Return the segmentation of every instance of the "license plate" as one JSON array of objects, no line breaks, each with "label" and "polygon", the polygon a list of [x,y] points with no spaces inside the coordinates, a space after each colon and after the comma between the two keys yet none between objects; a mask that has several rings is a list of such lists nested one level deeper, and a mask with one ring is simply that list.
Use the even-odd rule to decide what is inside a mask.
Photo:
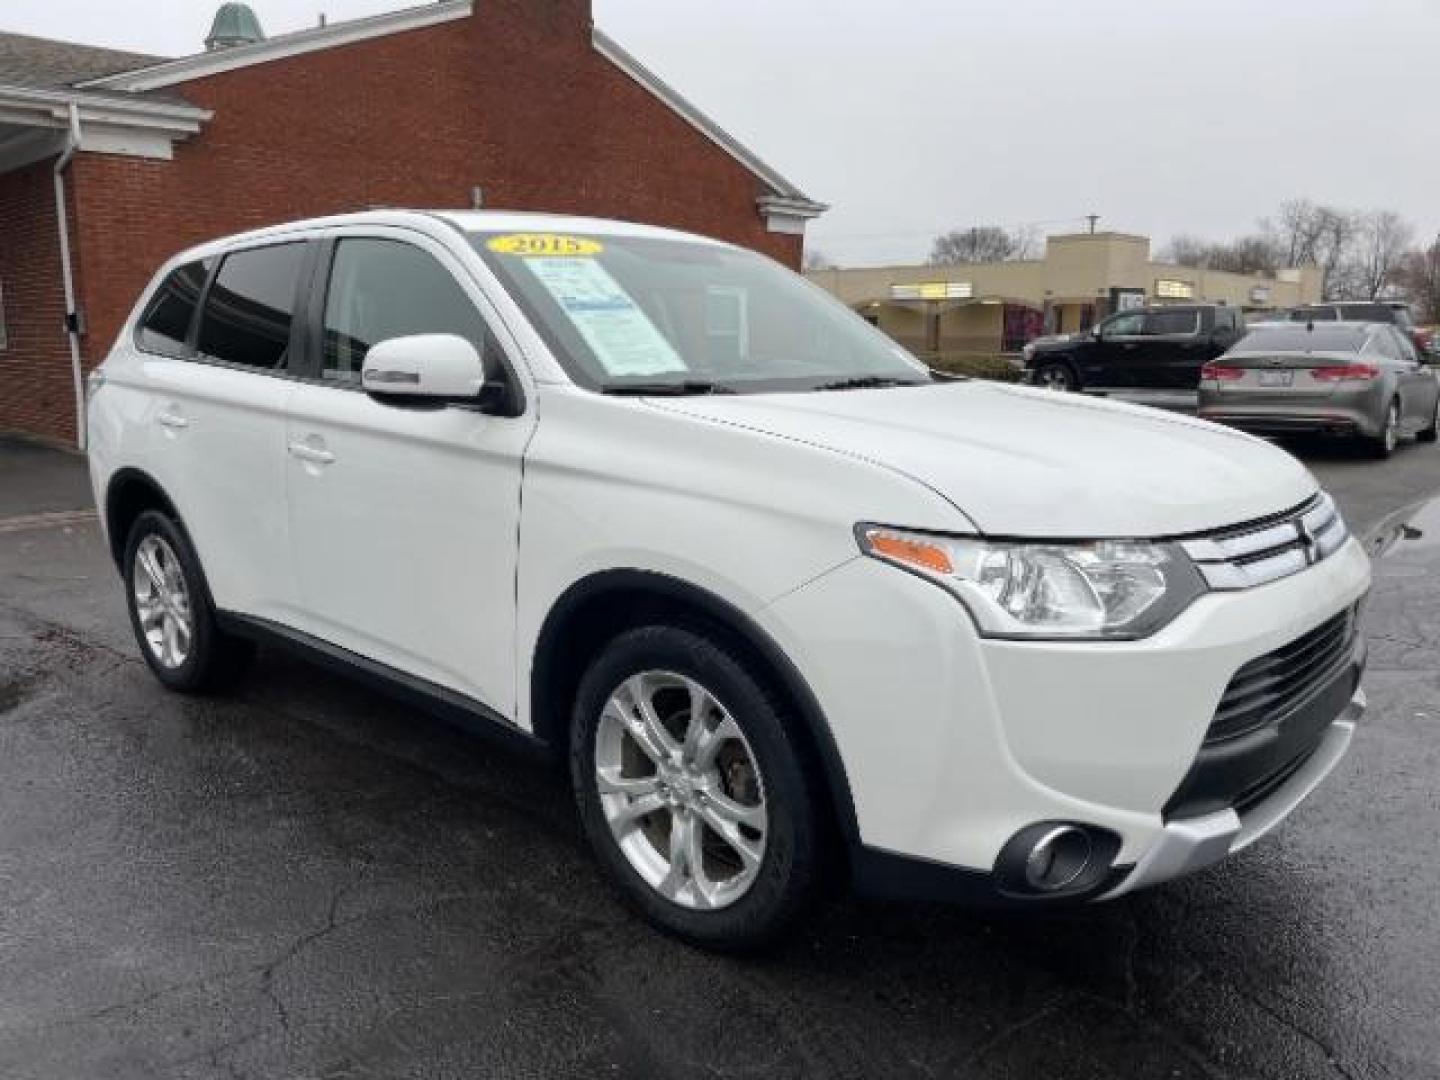
[{"label": "license plate", "polygon": [[1293,383],[1293,371],[1260,371],[1259,376],[1259,384],[1263,387],[1290,387]]}]

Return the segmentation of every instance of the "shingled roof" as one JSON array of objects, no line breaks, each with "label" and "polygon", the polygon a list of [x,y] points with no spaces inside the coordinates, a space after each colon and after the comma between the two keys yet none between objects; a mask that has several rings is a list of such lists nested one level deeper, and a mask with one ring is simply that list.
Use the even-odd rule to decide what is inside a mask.
[{"label": "shingled roof", "polygon": [[0,85],[38,89],[60,89],[88,80],[161,63],[165,58],[11,33],[0,32]]}]

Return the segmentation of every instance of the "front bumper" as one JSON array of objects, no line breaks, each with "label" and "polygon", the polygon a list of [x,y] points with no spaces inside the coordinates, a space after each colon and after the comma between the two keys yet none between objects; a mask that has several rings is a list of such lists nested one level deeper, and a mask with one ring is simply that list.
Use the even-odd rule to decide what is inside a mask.
[{"label": "front bumper", "polygon": [[1276,827],[1334,770],[1349,748],[1357,724],[1367,707],[1364,692],[1358,690],[1341,714],[1327,728],[1318,746],[1295,772],[1264,799],[1240,813],[1232,808],[1197,817],[1168,822],[1150,849],[1118,885],[1102,895],[1101,899],[1111,899],[1141,888],[1167,881],[1203,869],[1250,845]]},{"label": "front bumper", "polygon": [[1323,433],[1377,437],[1381,434],[1389,398],[1384,388],[1378,384],[1342,385],[1324,396],[1309,394],[1287,402],[1284,391],[1248,390],[1217,390],[1202,382],[1198,415],[1202,418],[1257,434],[1275,435]]},{"label": "front bumper", "polygon": [[1136,642],[1007,642],[979,638],[959,601],[927,582],[864,558],[845,565],[761,611],[759,619],[806,677],[831,728],[859,827],[851,845],[858,886],[873,893],[982,901],[997,892],[995,874],[1010,838],[1039,822],[1076,822],[1116,838],[1107,860],[1112,873],[1093,881],[1084,898],[1118,894],[1162,877],[1160,868],[1177,865],[1175,836],[1214,834],[1202,854],[1217,857],[1272,828],[1338,761],[1360,708],[1346,706],[1355,684],[1311,732],[1319,748],[1260,801],[1232,817],[1178,817],[1166,808],[1196,764],[1212,720],[1231,679],[1244,664],[1285,645],[1356,604],[1369,588],[1369,563],[1353,538],[1334,555],[1300,574],[1239,592],[1209,594],[1154,637]]}]

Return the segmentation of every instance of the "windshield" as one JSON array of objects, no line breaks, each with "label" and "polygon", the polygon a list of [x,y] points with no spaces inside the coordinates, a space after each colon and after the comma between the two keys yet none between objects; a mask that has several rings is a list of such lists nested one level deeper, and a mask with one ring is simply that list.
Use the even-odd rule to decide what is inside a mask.
[{"label": "windshield", "polygon": [[1232,348],[1231,353],[1282,352],[1353,352],[1358,350],[1371,332],[1367,327],[1348,325],[1315,326],[1313,330],[1280,324],[1258,324]]},{"label": "windshield", "polygon": [[603,391],[746,392],[928,383],[928,369],[890,339],[810,282],[756,253],[703,243],[636,237],[488,233],[471,235],[475,248],[523,308],[576,384]]}]

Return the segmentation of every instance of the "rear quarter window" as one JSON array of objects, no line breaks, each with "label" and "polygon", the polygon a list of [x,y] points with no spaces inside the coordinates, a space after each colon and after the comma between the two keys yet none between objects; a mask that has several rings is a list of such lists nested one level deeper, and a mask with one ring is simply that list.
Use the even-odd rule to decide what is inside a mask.
[{"label": "rear quarter window", "polygon": [[1178,310],[1174,311],[1156,311],[1146,314],[1145,333],[1152,336],[1181,335],[1191,335],[1197,333],[1200,327],[1200,312],[1196,310]]},{"label": "rear quarter window", "polygon": [[171,272],[156,291],[139,324],[136,337],[138,347],[145,351],[171,357],[184,357],[187,353],[190,330],[213,259],[185,264]]},{"label": "rear quarter window", "polygon": [[1339,310],[1342,318],[1357,321],[1387,323],[1394,323],[1398,321],[1396,310],[1382,304],[1346,304],[1340,306]]}]

